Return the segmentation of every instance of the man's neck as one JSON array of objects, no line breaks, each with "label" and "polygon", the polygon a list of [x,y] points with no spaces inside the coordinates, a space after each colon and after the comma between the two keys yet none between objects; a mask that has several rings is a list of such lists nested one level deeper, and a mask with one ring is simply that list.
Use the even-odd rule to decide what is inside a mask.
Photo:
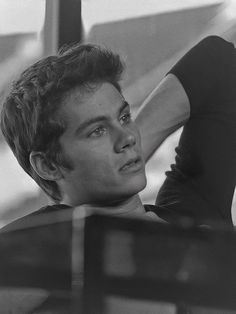
[{"label": "man's neck", "polygon": [[129,217],[140,216],[144,214],[145,212],[144,206],[143,206],[141,201],[139,195],[136,195],[130,198],[113,204],[108,204],[103,206],[94,204],[85,204],[81,206],[87,211],[90,212],[97,212],[99,213],[112,215],[119,216]]}]

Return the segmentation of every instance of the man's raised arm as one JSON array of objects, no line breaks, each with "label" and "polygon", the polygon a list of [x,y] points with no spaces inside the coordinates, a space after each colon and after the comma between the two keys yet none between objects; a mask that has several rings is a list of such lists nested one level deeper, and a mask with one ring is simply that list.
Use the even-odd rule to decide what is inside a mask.
[{"label": "man's raised arm", "polygon": [[236,167],[235,159],[236,153],[235,128],[236,114],[235,105],[236,51],[234,45],[217,36],[208,36],[193,47],[177,62],[166,77],[156,89],[143,106],[137,118],[143,141],[143,147],[146,160],[169,134],[184,122],[184,127],[176,151],[175,162],[166,173],[166,180],[160,189],[155,203],[165,211],[165,220],[172,221],[175,214],[180,217],[189,216],[198,224],[210,224],[218,223],[232,226],[232,219],[231,210],[233,194],[235,189]]},{"label": "man's raised arm", "polygon": [[168,136],[184,124],[184,122],[190,117],[190,106],[188,97],[183,87],[175,75],[169,73],[152,92],[143,103],[136,118],[136,122],[139,128],[141,134],[143,153],[146,161],[150,158],[155,151]]}]

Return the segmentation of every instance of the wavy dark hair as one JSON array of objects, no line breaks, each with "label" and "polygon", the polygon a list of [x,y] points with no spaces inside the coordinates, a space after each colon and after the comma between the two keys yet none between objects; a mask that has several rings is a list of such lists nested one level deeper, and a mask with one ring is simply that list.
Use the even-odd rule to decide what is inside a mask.
[{"label": "wavy dark hair", "polygon": [[29,161],[29,156],[32,151],[39,151],[44,153],[49,163],[53,162],[59,166],[70,168],[62,153],[59,141],[60,136],[64,133],[66,127],[66,123],[60,115],[58,114],[64,98],[66,94],[75,88],[80,88],[83,90],[91,90],[92,87],[104,82],[109,82],[121,92],[119,83],[124,67],[123,63],[118,55],[103,47],[91,44],[78,44],[70,47],[64,48],[56,55],[47,57],[40,60],[28,68],[22,73],[17,81],[13,82],[11,90],[5,99],[2,108],[0,125],[2,132],[19,163],[22,167],[50,197],[59,202],[61,198],[60,192],[56,182],[41,178],[34,170]]}]

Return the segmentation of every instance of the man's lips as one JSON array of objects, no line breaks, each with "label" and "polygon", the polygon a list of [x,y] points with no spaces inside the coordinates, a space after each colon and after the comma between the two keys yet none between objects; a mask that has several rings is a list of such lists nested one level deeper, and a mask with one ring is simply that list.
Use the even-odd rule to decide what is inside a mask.
[{"label": "man's lips", "polygon": [[137,170],[141,167],[142,163],[141,157],[137,156],[137,157],[129,159],[129,160],[118,170],[122,172],[130,170]]}]

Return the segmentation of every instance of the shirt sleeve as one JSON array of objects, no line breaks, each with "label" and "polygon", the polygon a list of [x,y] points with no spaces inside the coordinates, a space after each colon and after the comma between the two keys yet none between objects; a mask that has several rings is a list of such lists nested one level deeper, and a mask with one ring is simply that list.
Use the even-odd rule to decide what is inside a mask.
[{"label": "shirt sleeve", "polygon": [[176,152],[175,164],[171,166],[171,171],[166,172],[167,178],[158,194],[156,204],[165,208],[170,212],[176,212],[180,215],[189,215],[202,224],[213,219],[227,223],[232,224],[231,208],[233,195],[235,187],[236,169],[236,55],[234,45],[216,36],[211,36],[204,39],[189,51],[169,72],[175,75],[182,85],[189,99],[191,110],[190,118],[184,126]]},{"label": "shirt sleeve", "polygon": [[168,72],[173,74],[178,78],[185,90],[190,102],[191,110],[191,114],[193,115],[215,109],[223,111],[226,109],[222,105],[231,80],[232,80],[232,68],[235,63],[235,49],[233,44],[217,36],[209,36],[196,45],[179,60],[179,62]]}]

